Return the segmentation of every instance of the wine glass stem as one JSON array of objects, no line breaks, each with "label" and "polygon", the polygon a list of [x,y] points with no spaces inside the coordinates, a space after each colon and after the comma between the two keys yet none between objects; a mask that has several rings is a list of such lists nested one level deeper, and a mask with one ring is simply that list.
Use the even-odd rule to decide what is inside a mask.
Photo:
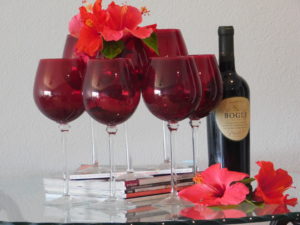
[{"label": "wine glass stem", "polygon": [[91,161],[92,159],[92,165],[96,165],[97,163],[96,147],[95,138],[95,132],[93,123],[93,119],[91,117],[90,120],[91,133],[92,143],[92,156]]},{"label": "wine glass stem", "polygon": [[64,190],[63,195],[67,197],[69,196],[69,177],[68,160],[67,142],[67,133],[68,133],[70,128],[68,124],[60,124],[60,129],[62,136],[62,146],[64,162],[63,174],[64,180]]},{"label": "wine glass stem", "polygon": [[116,126],[107,126],[107,128],[106,130],[108,134],[109,140],[109,147],[108,145],[109,151],[109,157],[110,175],[110,181],[109,185],[110,191],[110,198],[114,198],[115,196],[115,176],[114,171],[115,173],[114,156],[114,148],[113,143],[114,145],[114,140],[113,140],[117,132],[117,130]]},{"label": "wine glass stem", "polygon": [[175,171],[175,154],[174,156],[175,150],[175,136],[179,125],[177,124],[179,123],[170,123],[169,121],[168,126],[170,133],[170,151],[171,169],[171,194],[175,195],[177,194],[176,189],[176,185],[175,187],[176,179],[175,181],[176,176]]},{"label": "wine glass stem", "polygon": [[198,129],[200,125],[200,120],[190,120],[190,125],[192,129],[192,138],[193,156],[193,171],[196,176],[197,171],[197,167],[198,161],[200,155],[198,145],[199,147],[198,138]]},{"label": "wine glass stem", "polygon": [[170,162],[170,159],[168,155],[167,142],[167,135],[166,128],[166,124],[163,120],[162,124],[163,132],[163,146],[164,162],[166,163]]},{"label": "wine glass stem", "polygon": [[132,159],[131,154],[129,149],[128,138],[128,132],[127,123],[124,123],[124,127],[125,139],[126,155],[127,163],[127,173],[129,173],[133,172]]}]

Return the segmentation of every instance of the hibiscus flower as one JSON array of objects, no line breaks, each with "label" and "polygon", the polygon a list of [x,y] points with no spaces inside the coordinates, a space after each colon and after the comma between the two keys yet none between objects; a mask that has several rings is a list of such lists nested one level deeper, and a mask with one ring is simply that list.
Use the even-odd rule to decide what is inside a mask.
[{"label": "hibiscus flower", "polygon": [[192,202],[198,204],[202,204],[207,206],[228,205],[235,205],[239,204],[245,200],[249,190],[245,184],[237,182],[249,176],[248,174],[237,172],[230,171],[225,168],[221,168],[221,164],[216,164],[211,166],[199,175],[196,179],[199,183],[194,185],[179,192],[179,196],[184,199]]},{"label": "hibiscus flower", "polygon": [[292,187],[293,180],[291,176],[290,176],[286,170],[280,169],[275,170],[272,162],[260,161],[256,163],[261,167],[258,174],[255,177],[258,183],[258,185],[254,193],[254,199],[257,201],[261,201],[267,204],[285,204],[294,205],[298,202],[296,198],[288,199],[288,195],[284,195],[284,192],[288,189]]},{"label": "hibiscus flower", "polygon": [[108,16],[108,20],[105,27],[103,31],[103,36],[106,41],[118,41],[123,38],[123,36],[129,33],[136,37],[140,39],[144,39],[149,37],[155,29],[155,25],[143,27],[137,27],[142,21],[142,12],[136,8],[131,6],[126,5],[120,6],[113,2],[107,7]]},{"label": "hibiscus flower", "polygon": [[[104,41],[108,42],[112,41],[116,42],[121,40],[125,36],[131,35],[140,39],[145,39],[151,36],[157,25],[152,25],[143,27],[139,27],[139,25],[142,21],[142,15],[144,12],[134,7],[127,5],[118,5],[114,2],[110,3],[107,9],[102,9],[102,0],[96,0],[96,2],[91,6],[80,7],[80,15],[71,20],[69,27],[71,33],[79,39],[76,46],[77,52],[86,54],[92,57],[96,56],[98,52],[102,52],[104,45]],[[121,48],[122,44],[114,46],[120,48]],[[81,23],[77,22],[80,16]]]},{"label": "hibiscus flower", "polygon": [[77,51],[80,52],[84,53],[92,57],[96,55],[97,52],[102,50],[103,46],[103,40],[102,35],[103,29],[107,20],[107,14],[106,10],[102,10],[102,0],[97,0],[94,4],[92,8],[92,11],[90,11],[85,7],[80,7],[80,15],[83,25],[81,29],[80,30],[79,39],[76,46]]}]

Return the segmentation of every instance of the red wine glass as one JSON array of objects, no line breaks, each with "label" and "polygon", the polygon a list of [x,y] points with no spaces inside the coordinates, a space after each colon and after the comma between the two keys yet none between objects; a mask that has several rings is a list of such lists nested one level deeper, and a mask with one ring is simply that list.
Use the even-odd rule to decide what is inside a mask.
[{"label": "red wine glass", "polygon": [[42,59],[39,63],[35,79],[34,88],[34,99],[37,106],[44,115],[50,119],[60,124],[60,130],[62,134],[62,138],[64,158],[64,172],[65,186],[63,196],[63,198],[58,200],[56,204],[64,204],[70,199],[69,190],[69,180],[68,161],[66,143],[66,135],[70,128],[68,124],[79,117],[84,112],[84,108],[82,96],[82,86],[85,69],[85,65],[80,60],[74,59]]},{"label": "red wine glass", "polygon": [[175,184],[174,162],[175,140],[175,134],[178,128],[178,122],[188,117],[199,104],[201,96],[201,84],[198,75],[198,71],[193,58],[186,56],[179,57],[165,57],[151,58],[150,64],[146,74],[145,84],[142,93],[143,93],[143,97],[147,107],[153,115],[162,120],[167,121],[170,134],[171,182],[171,197],[166,199],[158,204],[162,206],[175,206],[182,207],[190,204],[180,199],[177,195]]},{"label": "red wine glass", "polygon": [[[148,63],[148,57],[145,49],[143,44],[141,40],[132,36],[125,36],[122,40],[124,43],[125,47],[123,51],[118,57],[119,58],[126,58],[130,59],[131,62],[133,67],[133,75],[137,77],[140,87],[141,87],[143,79],[143,76],[145,72],[145,69]],[[126,153],[126,158],[127,166],[126,173],[121,175],[116,178],[119,180],[129,180],[141,178],[149,177],[149,175],[139,172],[136,172],[133,167],[132,161],[132,157],[128,141],[128,129],[126,121],[124,124],[125,145]]]},{"label": "red wine glass", "polygon": [[88,62],[86,77],[85,77],[83,89],[83,95],[85,108],[89,115],[97,121],[107,126],[106,130],[109,138],[110,180],[110,196],[102,203],[100,207],[111,207],[120,208],[124,206],[124,202],[115,197],[115,190],[113,186],[113,182],[116,178],[114,168],[114,159],[113,138],[117,132],[117,126],[130,118],[135,111],[139,103],[140,97],[140,90],[137,77],[132,72],[133,68],[129,59],[121,58],[111,60],[103,59],[93,59]]},{"label": "red wine glass", "polygon": [[[178,29],[157,29],[155,32],[157,36],[159,54],[158,56],[155,52],[148,48],[146,48],[146,50],[148,57],[167,57],[182,56],[186,56],[189,54],[188,53],[184,39],[180,30]],[[162,124],[163,132],[163,151],[164,161],[159,166],[160,169],[165,169],[170,167],[170,164],[169,147],[167,144],[167,139],[166,124],[163,120]]]},{"label": "red wine glass", "polygon": [[199,165],[199,158],[200,154],[198,146],[198,129],[200,125],[200,119],[207,116],[216,106],[222,98],[223,91],[223,87],[221,75],[218,66],[215,56],[211,54],[212,55],[195,55],[191,56],[195,60],[198,70],[198,74],[201,82],[202,88],[202,95],[201,100],[199,105],[193,112],[190,116],[190,125],[192,129],[193,156],[193,170],[195,174],[197,171],[197,165]]}]

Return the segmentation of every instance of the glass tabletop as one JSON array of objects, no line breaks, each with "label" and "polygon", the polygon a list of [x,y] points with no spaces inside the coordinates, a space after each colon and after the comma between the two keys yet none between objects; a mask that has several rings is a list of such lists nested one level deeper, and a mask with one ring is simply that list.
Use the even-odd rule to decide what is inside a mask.
[{"label": "glass tabletop", "polygon": [[[59,207],[48,204],[56,196],[48,194],[44,191],[43,178],[39,177],[27,177],[29,178],[15,179],[12,178],[0,180],[0,224],[7,224],[20,222],[25,223],[74,223],[121,224],[155,224],[159,225],[176,224],[238,224],[269,221],[273,221],[273,224],[287,224],[283,222],[293,221],[295,225],[300,219],[300,204],[294,207],[279,205],[265,205],[257,207],[251,204],[246,203],[236,207],[217,208],[200,206],[200,205],[187,208],[161,208],[155,207],[155,202],[159,199],[148,201],[132,201],[134,208],[127,210],[106,210],[93,208],[92,204],[84,203],[88,197],[81,198],[81,204],[70,206]],[[290,190],[288,194],[292,197],[300,197],[298,189],[300,186],[300,174],[292,174],[295,188]],[[93,198],[95,200],[100,201],[102,200]]]}]

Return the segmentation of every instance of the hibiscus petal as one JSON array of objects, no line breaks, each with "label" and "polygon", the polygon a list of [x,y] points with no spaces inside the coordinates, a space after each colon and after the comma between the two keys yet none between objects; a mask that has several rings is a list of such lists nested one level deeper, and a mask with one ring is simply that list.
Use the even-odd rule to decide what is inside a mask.
[{"label": "hibiscus petal", "polygon": [[71,35],[77,38],[79,37],[81,28],[83,25],[81,21],[81,18],[80,14],[76,14],[78,15],[73,16],[69,23],[69,31]]},{"label": "hibiscus petal", "polygon": [[123,31],[119,31],[113,30],[108,27],[104,27],[102,33],[102,37],[103,35],[104,40],[109,41],[118,41],[123,38],[124,33]]},{"label": "hibiscus petal", "polygon": [[186,217],[191,218],[197,220],[208,220],[222,218],[222,214],[221,211],[216,211],[212,209],[202,205],[197,205],[193,207],[186,208],[180,211],[180,215]]},{"label": "hibiscus petal", "polygon": [[125,27],[123,23],[124,18],[124,14],[122,12],[122,7],[116,4],[114,3],[116,2],[111,2],[108,7],[107,10],[109,17],[107,22],[107,26],[111,28],[113,30],[121,30],[125,29]]},{"label": "hibiscus petal", "polygon": [[222,175],[221,179],[224,185],[229,186],[234,182],[243,180],[244,178],[249,177],[249,175],[245,173],[240,172],[230,171],[227,169],[223,169],[222,171]]},{"label": "hibiscus petal", "polygon": [[248,216],[246,214],[246,213],[240,210],[236,209],[230,209],[226,210],[223,210],[224,214],[224,218],[240,218]]},{"label": "hibiscus petal", "polygon": [[103,45],[102,37],[93,29],[89,27],[85,26],[81,29],[81,30],[78,42],[77,41],[76,48],[77,52],[82,53],[84,53],[92,57],[96,55],[96,53],[102,49]]},{"label": "hibiscus petal", "polygon": [[185,200],[190,201],[194,203],[202,204],[206,204],[207,203],[202,203],[208,199],[215,199],[216,192],[215,191],[215,190],[210,187],[210,186],[202,184],[196,184],[192,186],[184,189],[179,192],[179,197],[183,198]]},{"label": "hibiscus petal", "polygon": [[93,6],[93,13],[96,14],[97,14],[97,13],[102,11],[102,0],[96,0],[96,1]]},{"label": "hibiscus petal", "polygon": [[150,37],[153,31],[153,29],[151,28],[142,27],[138,27],[138,28],[133,30],[129,30],[130,33],[134,36],[138,38],[143,39]]},{"label": "hibiscus petal", "polygon": [[241,183],[235,183],[226,189],[223,196],[220,199],[220,203],[223,205],[235,205],[239,204],[245,200],[247,195],[249,192],[249,190],[246,185],[245,185]]},{"label": "hibiscus petal", "polygon": [[209,184],[213,186],[223,186],[223,183],[220,177],[221,172],[222,168],[221,169],[221,164],[218,163],[211,166],[201,173],[201,176],[203,180],[203,182]]},{"label": "hibiscus petal", "polygon": [[288,194],[284,196],[284,203],[291,206],[295,206],[298,202],[298,199],[297,198],[287,199],[289,195]]},{"label": "hibiscus petal", "polygon": [[142,22],[142,15],[140,11],[136,8],[131,6],[126,6],[127,8],[127,10],[124,16],[124,18],[123,22],[125,27],[130,30],[136,29],[138,25]]}]

